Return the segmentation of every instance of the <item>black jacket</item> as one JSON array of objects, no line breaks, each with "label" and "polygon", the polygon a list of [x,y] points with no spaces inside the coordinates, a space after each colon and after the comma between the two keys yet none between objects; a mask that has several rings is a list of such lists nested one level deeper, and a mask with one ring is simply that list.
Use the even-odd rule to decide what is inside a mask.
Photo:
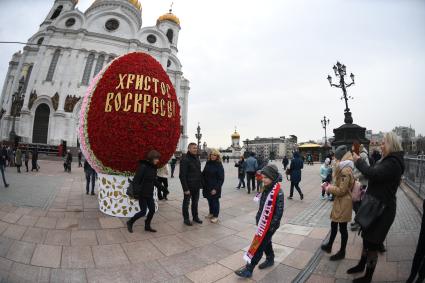
[{"label": "black jacket", "polygon": [[[202,173],[204,186],[203,189],[203,196],[206,198],[221,198],[221,191],[224,180],[225,175],[223,166],[221,162],[217,161],[207,161],[207,162]],[[212,196],[211,191],[216,189],[216,194]]]},{"label": "black jacket", "polygon": [[403,156],[404,152],[396,152],[390,154],[377,163],[373,167],[369,167],[364,160],[360,159],[355,164],[359,171],[369,180],[366,194],[370,194],[380,200],[385,204],[385,209],[383,213],[367,231],[363,231],[363,238],[373,243],[379,244],[383,243],[390,228],[395,218],[397,201],[396,194],[405,168]]},{"label": "black jacket", "polygon": [[198,156],[193,155],[188,152],[182,159],[180,162],[180,171],[179,176],[183,191],[191,191],[198,190],[202,187],[202,183],[201,164]]},{"label": "black jacket", "polygon": [[96,172],[94,170],[91,166],[87,160],[85,160],[84,165],[84,172],[88,174],[92,174]]},{"label": "black jacket", "polygon": [[246,164],[245,160],[240,160],[235,164],[235,167],[239,168],[238,169],[238,176],[239,178],[243,178],[245,177],[246,169]]},{"label": "black jacket", "polygon": [[138,196],[144,198],[153,198],[154,186],[161,187],[157,179],[157,167],[150,162],[145,160],[141,160],[143,161],[139,161],[139,166],[134,177],[133,182]]},{"label": "black jacket", "polygon": [[[269,230],[269,232],[274,233],[280,226],[281,219],[283,215],[284,205],[284,196],[281,188],[280,190],[276,200],[276,204]],[[257,213],[256,216],[256,225],[258,225],[267,197],[271,191],[275,184],[274,182],[273,184],[264,187],[264,191],[262,192],[259,204],[259,208]]]}]

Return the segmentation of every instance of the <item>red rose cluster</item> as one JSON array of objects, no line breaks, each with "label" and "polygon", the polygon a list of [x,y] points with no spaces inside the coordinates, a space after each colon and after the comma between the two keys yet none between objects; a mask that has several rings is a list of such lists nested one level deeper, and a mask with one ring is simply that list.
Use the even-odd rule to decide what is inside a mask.
[{"label": "red rose cluster", "polygon": [[96,77],[89,88],[83,101],[80,122],[80,138],[83,152],[90,163],[98,172],[109,174],[128,175],[134,173],[138,165],[138,161],[145,158],[147,152],[154,149],[161,153],[161,164],[165,164],[175,151],[180,135],[180,109],[175,90],[168,76],[159,62],[149,55],[141,52],[133,52],[115,59]]}]

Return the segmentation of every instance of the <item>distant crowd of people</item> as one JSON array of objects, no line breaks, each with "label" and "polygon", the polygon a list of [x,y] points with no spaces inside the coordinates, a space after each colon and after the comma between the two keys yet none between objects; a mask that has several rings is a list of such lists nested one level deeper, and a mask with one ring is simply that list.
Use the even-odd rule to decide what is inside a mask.
[{"label": "distant crowd of people", "polygon": [[3,145],[1,149],[0,164],[0,171],[2,176],[3,183],[5,188],[9,187],[9,185],[6,181],[5,173],[6,167],[17,167],[17,173],[22,173],[21,168],[24,164],[27,172],[29,172],[29,162],[31,158],[31,171],[39,171],[40,167],[38,164],[38,152],[37,147],[30,151],[28,147],[17,146],[15,149],[9,146],[7,147]]}]

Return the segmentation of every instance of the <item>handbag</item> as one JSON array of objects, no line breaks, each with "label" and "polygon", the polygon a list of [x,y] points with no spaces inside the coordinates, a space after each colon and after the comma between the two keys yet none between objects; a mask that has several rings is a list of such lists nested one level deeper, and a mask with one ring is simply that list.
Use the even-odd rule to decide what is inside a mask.
[{"label": "handbag", "polygon": [[126,190],[126,194],[131,198],[135,199],[139,199],[137,198],[139,197],[137,189],[135,188],[133,180],[132,180],[129,178],[128,180],[129,184]]},{"label": "handbag", "polygon": [[361,230],[365,231],[366,230],[371,227],[371,226],[382,214],[385,208],[385,204],[381,201],[375,197],[369,194],[366,194],[363,199],[360,206],[358,211],[355,217],[355,222],[361,226]]}]

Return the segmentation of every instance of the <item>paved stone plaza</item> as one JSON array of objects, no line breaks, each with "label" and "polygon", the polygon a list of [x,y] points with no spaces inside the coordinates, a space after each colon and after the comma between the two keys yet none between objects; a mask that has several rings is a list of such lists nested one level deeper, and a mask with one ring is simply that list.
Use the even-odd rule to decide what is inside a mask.
[{"label": "paved stone plaza", "polygon": [[[17,175],[14,168],[7,168],[6,177],[10,184],[9,188],[0,187],[0,282],[225,282],[288,282],[302,278],[307,265],[313,273],[307,282],[347,282],[352,278],[344,272],[359,259],[361,250],[361,238],[350,231],[347,258],[340,262],[329,262],[329,256],[316,251],[329,231],[329,215],[331,203],[320,199],[319,165],[305,167],[301,184],[306,198],[301,202],[297,194],[292,201],[285,200],[285,210],[280,230],[273,237],[277,263],[274,267],[263,271],[256,269],[252,280],[240,280],[232,272],[245,264],[241,256],[252,240],[255,229],[255,216],[257,205],[245,191],[235,189],[237,172],[232,163],[226,165],[226,180],[221,201],[220,223],[214,225],[206,221],[202,225],[184,226],[182,222],[181,207],[182,193],[178,178],[170,179],[170,191],[169,202],[161,201],[152,226],[159,231],[155,234],[143,232],[143,221],[136,222],[135,233],[129,234],[124,225],[126,220],[107,216],[98,211],[97,197],[85,195],[85,181],[82,169],[74,165],[72,174],[63,173],[62,162],[40,161],[41,171],[37,173],[24,173]],[[416,245],[420,223],[420,215],[401,189],[398,195],[398,209],[396,221],[386,241],[388,251],[380,256],[374,280],[378,282],[403,282],[407,278]],[[201,198],[200,213],[203,218],[207,213],[207,202]],[[288,194],[288,183],[284,182],[284,191]],[[334,252],[340,247],[337,241]],[[318,263],[310,266],[309,261]]]}]

